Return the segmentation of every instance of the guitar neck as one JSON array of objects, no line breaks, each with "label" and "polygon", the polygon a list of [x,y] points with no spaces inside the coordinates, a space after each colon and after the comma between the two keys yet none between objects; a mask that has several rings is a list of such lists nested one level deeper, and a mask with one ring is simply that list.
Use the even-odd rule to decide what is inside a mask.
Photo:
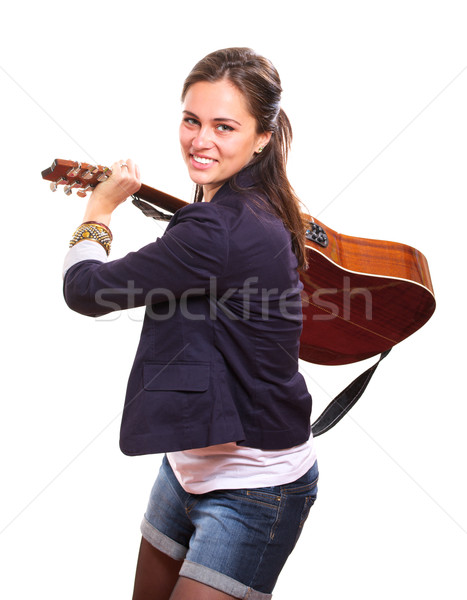
[{"label": "guitar neck", "polygon": [[187,202],[165,193],[161,191],[143,184],[142,184],[140,189],[134,194],[139,198],[164,210],[173,214],[179,209],[186,206]]},{"label": "guitar neck", "polygon": [[[42,172],[42,178],[51,182],[51,188],[54,192],[61,185],[67,195],[71,194],[73,190],[76,190],[78,196],[84,197],[87,193],[92,191],[99,183],[106,180],[111,173],[111,170],[104,166],[59,159],[55,159],[50,167]],[[186,202],[142,183],[140,190],[134,195],[141,199],[162,209],[172,214],[187,204]]]}]

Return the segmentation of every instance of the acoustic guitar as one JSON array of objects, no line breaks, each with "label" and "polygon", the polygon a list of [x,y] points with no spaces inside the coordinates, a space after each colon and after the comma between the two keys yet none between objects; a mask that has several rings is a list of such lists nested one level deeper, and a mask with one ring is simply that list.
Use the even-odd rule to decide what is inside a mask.
[{"label": "acoustic guitar", "polygon": [[[304,287],[302,295],[303,327],[300,343],[300,358],[309,362],[326,365],[338,365],[356,362],[385,352],[415,332],[427,322],[435,310],[435,299],[427,261],[424,255],[413,247],[400,243],[354,237],[338,233],[315,218],[307,215],[306,247],[309,266],[299,274]],[[42,177],[50,181],[53,192],[62,186],[67,195],[75,191],[82,197],[111,174],[110,169],[85,163],[56,159],[50,167],[42,172]],[[143,184],[132,201],[147,215],[156,218],[167,218],[188,203]],[[154,205],[167,213],[155,210]]]}]

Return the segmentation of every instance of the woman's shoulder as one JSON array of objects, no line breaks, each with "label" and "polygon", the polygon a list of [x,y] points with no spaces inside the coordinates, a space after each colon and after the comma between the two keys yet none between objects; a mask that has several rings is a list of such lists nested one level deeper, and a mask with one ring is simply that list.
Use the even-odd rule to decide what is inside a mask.
[{"label": "woman's shoulder", "polygon": [[175,213],[169,223],[168,229],[179,223],[184,222],[191,221],[199,223],[205,222],[207,223],[222,220],[222,216],[220,208],[212,203],[204,202],[195,202],[187,204]]},{"label": "woman's shoulder", "polygon": [[249,172],[242,171],[234,178],[225,183],[218,191],[213,198],[210,203],[224,209],[229,208],[231,212],[237,216],[240,212],[245,218],[251,218],[254,216],[273,221],[281,222],[275,213],[267,194],[263,188],[260,181],[256,180]]},{"label": "woman's shoulder", "polygon": [[168,230],[175,226],[183,223],[187,224],[200,225],[207,228],[222,229],[228,237],[237,233],[248,231],[253,235],[263,235],[265,230],[276,237],[289,236],[281,219],[277,216],[265,191],[248,169],[244,169],[234,178],[224,183],[209,202],[195,202],[187,205],[177,211],[169,225]]}]

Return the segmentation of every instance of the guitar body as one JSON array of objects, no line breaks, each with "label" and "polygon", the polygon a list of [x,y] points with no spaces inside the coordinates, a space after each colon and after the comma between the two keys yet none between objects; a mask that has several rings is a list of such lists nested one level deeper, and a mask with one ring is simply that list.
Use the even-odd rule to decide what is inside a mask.
[{"label": "guitar body", "polygon": [[389,349],[413,333],[429,320],[435,309],[435,300],[428,265],[425,256],[413,247],[398,243],[360,238],[339,234],[315,219],[309,221],[324,231],[328,243],[325,247],[316,242],[307,242],[308,269],[300,273],[304,288],[302,297],[304,324],[300,347],[300,358],[310,362],[326,365],[348,364],[371,357]]},{"label": "guitar body", "polygon": [[[300,358],[309,362],[326,365],[338,365],[356,362],[384,352],[412,334],[427,322],[435,310],[435,300],[428,265],[425,257],[417,249],[399,243],[353,237],[337,233],[316,219],[308,217],[310,226],[307,232],[307,254],[309,267],[299,274],[304,287],[302,295],[303,317],[303,330],[300,342]],[[52,182],[51,187],[54,192],[61,184],[68,195],[74,190],[82,197],[111,173],[109,168],[56,159],[50,167],[42,172],[42,177]],[[172,213],[188,203],[143,184],[137,194],[139,198]]]}]

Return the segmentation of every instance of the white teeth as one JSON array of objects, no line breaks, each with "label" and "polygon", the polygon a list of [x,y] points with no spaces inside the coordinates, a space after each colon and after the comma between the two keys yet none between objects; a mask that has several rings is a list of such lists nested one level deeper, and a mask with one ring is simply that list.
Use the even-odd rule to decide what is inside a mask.
[{"label": "white teeth", "polygon": [[208,164],[214,162],[214,160],[212,159],[200,157],[193,155],[193,159],[197,162],[203,164]]}]

